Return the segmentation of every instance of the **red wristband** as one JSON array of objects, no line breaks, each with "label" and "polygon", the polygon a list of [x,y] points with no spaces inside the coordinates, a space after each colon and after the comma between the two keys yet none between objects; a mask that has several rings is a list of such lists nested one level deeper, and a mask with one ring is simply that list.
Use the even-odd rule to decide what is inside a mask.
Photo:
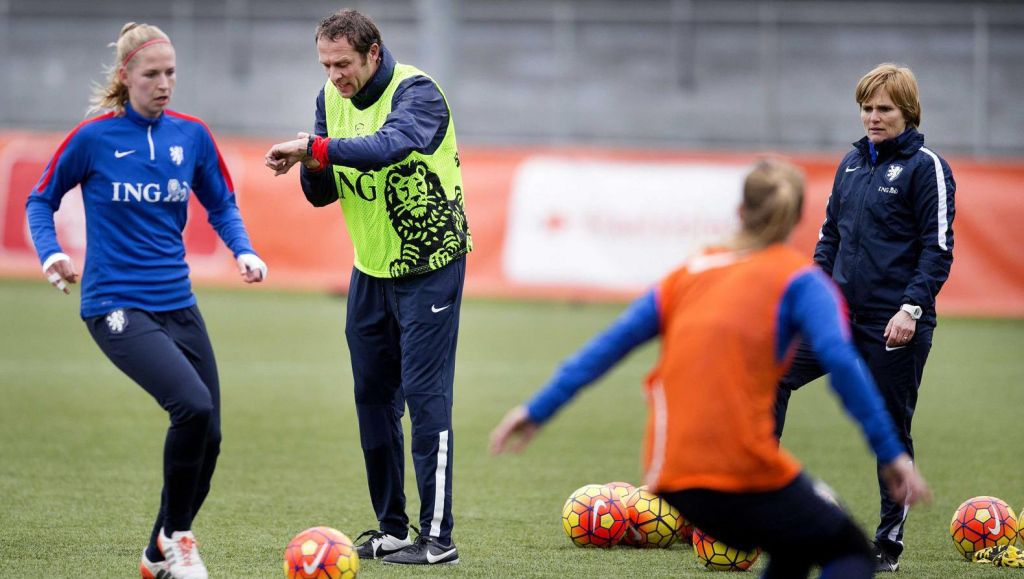
[{"label": "red wristband", "polygon": [[321,168],[326,168],[329,162],[328,159],[328,151],[327,151],[330,140],[331,139],[317,136],[312,147],[312,157],[320,163]]}]

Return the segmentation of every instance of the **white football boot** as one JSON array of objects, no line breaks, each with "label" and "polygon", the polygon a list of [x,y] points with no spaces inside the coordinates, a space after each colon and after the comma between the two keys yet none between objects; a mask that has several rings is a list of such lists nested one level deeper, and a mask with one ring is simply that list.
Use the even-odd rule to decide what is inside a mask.
[{"label": "white football boot", "polygon": [[146,554],[146,549],[144,549],[140,561],[140,574],[142,579],[171,579],[171,575],[167,568],[167,561],[159,561],[155,562],[149,560]]},{"label": "white football boot", "polygon": [[158,535],[157,545],[165,557],[170,579],[208,579],[208,572],[200,556],[194,535],[191,531],[175,531],[169,539],[162,528]]}]

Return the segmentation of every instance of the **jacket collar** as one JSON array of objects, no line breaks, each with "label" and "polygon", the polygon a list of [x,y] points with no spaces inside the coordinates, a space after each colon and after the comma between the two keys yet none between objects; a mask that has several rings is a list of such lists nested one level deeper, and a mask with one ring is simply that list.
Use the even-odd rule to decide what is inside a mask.
[{"label": "jacket collar", "polygon": [[159,124],[165,116],[162,112],[157,118],[148,118],[135,111],[131,106],[130,101],[124,102],[125,118],[133,122],[142,126],[155,126]]},{"label": "jacket collar", "polygon": [[393,56],[387,48],[382,43],[380,60],[377,70],[366,85],[356,94],[351,99],[352,104],[359,110],[363,110],[374,104],[382,95],[390,83],[394,73],[396,62]]},{"label": "jacket collar", "polygon": [[905,157],[910,156],[924,145],[924,135],[912,127],[908,128],[894,139],[884,141],[877,145],[872,144],[866,136],[852,144],[865,157],[871,159],[871,163],[876,166],[880,159],[884,160],[897,155]]}]

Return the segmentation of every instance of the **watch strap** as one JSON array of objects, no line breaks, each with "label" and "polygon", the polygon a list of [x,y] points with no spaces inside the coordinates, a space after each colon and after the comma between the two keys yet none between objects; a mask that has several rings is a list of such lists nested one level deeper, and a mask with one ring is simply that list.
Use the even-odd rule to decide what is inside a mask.
[{"label": "watch strap", "polygon": [[923,309],[919,306],[907,303],[902,305],[901,305],[900,309],[910,315],[912,319],[916,320],[920,319],[923,313]]}]

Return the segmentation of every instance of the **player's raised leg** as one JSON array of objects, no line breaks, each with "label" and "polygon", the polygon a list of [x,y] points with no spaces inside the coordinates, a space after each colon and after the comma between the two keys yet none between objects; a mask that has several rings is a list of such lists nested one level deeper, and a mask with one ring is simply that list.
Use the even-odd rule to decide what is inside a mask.
[{"label": "player's raised leg", "polygon": [[[202,470],[207,437],[215,408],[210,391],[173,337],[173,318],[181,311],[159,312],[126,309],[85,320],[89,331],[100,348],[117,367],[149,393],[168,412],[171,424],[166,436],[164,450],[164,483],[157,523],[164,529],[156,535],[156,552],[147,548],[147,558],[152,562],[166,559],[171,578],[178,579],[201,579],[207,576],[190,530],[194,514],[194,501]],[[109,323],[109,316],[115,316],[120,323]]]}]

